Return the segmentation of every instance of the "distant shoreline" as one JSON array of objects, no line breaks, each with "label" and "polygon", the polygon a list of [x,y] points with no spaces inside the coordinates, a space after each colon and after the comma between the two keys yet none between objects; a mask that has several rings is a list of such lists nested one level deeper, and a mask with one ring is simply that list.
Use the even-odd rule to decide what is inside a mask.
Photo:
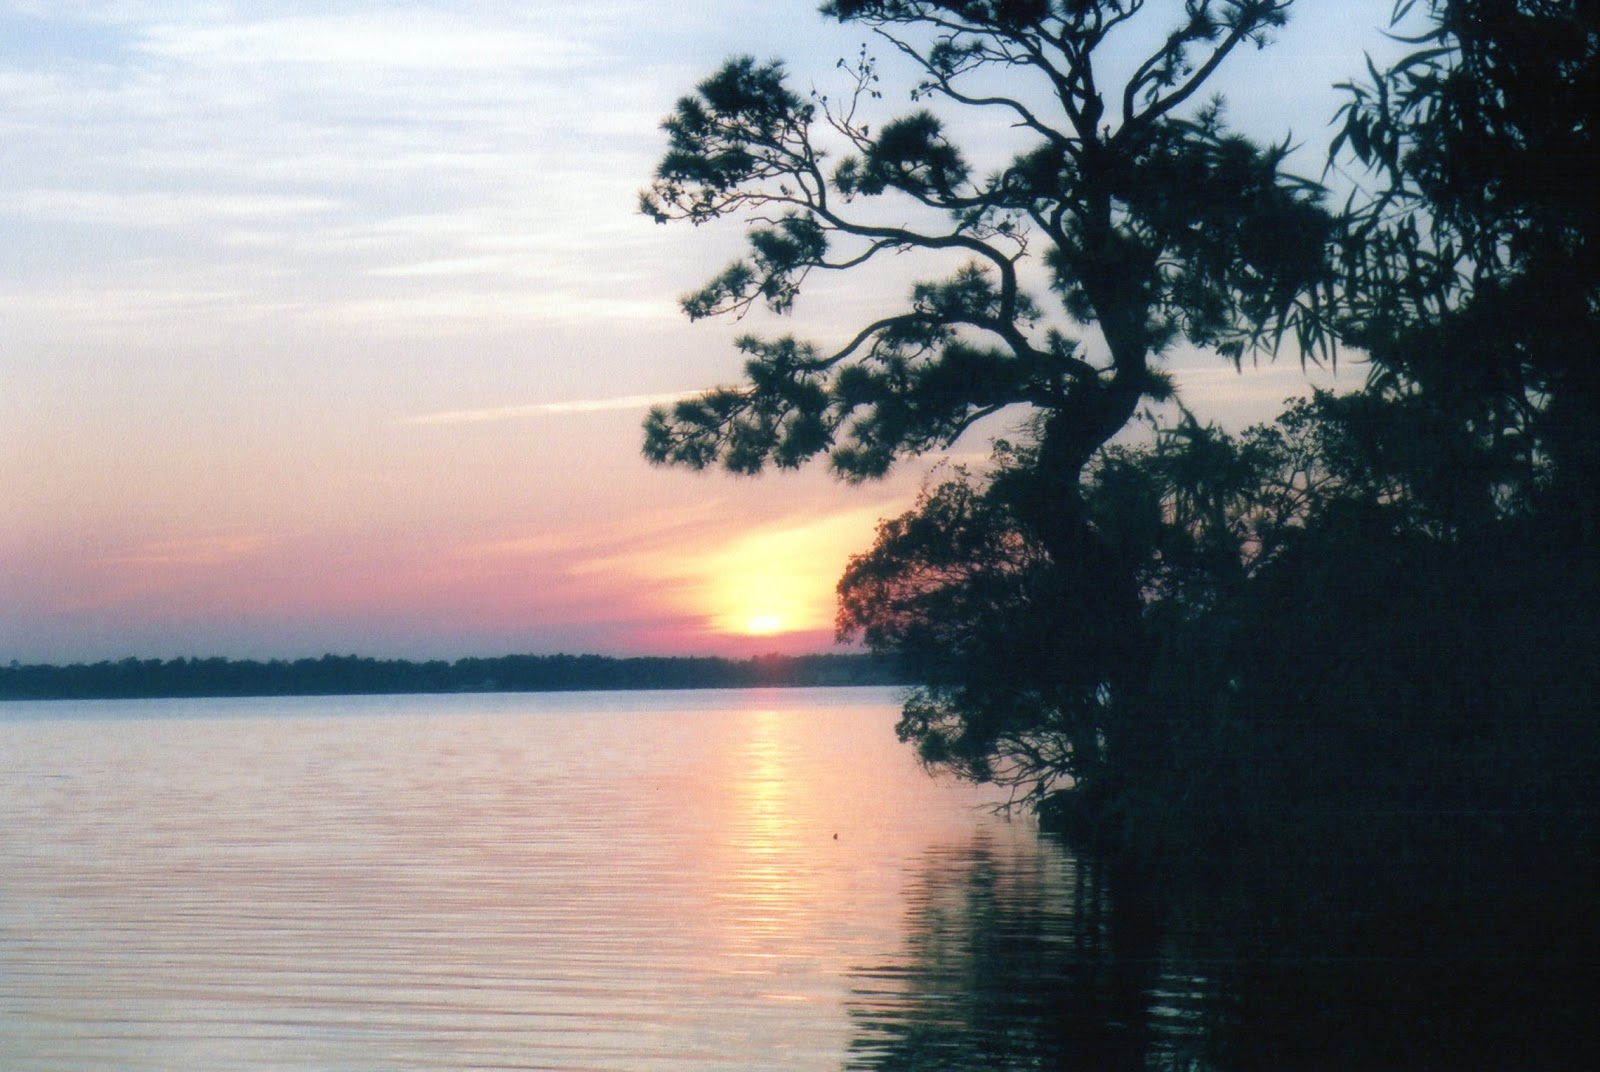
[{"label": "distant shoreline", "polygon": [[622,657],[558,654],[420,661],[329,655],[318,658],[261,661],[220,658],[137,659],[61,665],[13,663],[0,667],[0,701],[99,699],[139,699],[510,692],[606,691],[662,689],[895,685],[906,683],[889,662],[867,654],[764,655],[741,659],[718,657]]}]

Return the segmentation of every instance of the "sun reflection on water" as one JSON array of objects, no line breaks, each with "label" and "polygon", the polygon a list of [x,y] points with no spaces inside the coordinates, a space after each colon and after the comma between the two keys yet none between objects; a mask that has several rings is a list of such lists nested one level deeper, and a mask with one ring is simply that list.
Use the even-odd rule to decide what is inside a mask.
[{"label": "sun reflection on water", "polygon": [[779,712],[771,709],[752,711],[748,719],[750,732],[737,762],[743,773],[735,786],[730,847],[734,853],[731,894],[738,904],[737,921],[748,932],[778,933],[804,908],[805,899],[818,891],[804,889],[803,880],[816,877],[814,870],[804,868],[797,856],[798,814],[804,801],[796,799],[803,788],[792,769],[794,759]]},{"label": "sun reflection on water", "polygon": [[[907,942],[906,893],[927,858],[973,838],[974,813],[928,780],[894,738],[892,697],[885,690],[777,690],[669,695],[422,697],[172,704],[171,717],[76,717],[0,722],[0,829],[8,830],[0,877],[0,973],[11,981],[0,1036],[7,1072],[71,1072],[142,1067],[429,1069],[514,1066],[597,1068],[836,1067],[857,1029],[847,1008],[860,966],[893,962]],[[140,1064],[144,1046],[164,1059]]]},{"label": "sun reflection on water", "polygon": [[[762,1003],[842,1003],[850,992],[852,971],[887,954],[882,933],[867,922],[900,917],[915,852],[905,839],[908,826],[918,829],[917,848],[941,844],[941,826],[957,841],[970,838],[973,816],[957,807],[938,820],[924,809],[908,814],[905,804],[908,788],[940,796],[896,740],[887,716],[872,733],[846,732],[841,719],[875,718],[876,712],[832,713],[828,719],[798,712],[781,695],[741,712],[720,750],[716,788],[708,781],[701,788],[717,798],[717,878],[713,892],[722,959]],[[881,770],[880,779],[862,779],[863,769]]]}]

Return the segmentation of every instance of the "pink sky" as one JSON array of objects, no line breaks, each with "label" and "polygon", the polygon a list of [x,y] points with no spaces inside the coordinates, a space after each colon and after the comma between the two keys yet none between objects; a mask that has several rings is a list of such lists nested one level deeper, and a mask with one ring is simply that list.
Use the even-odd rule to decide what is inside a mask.
[{"label": "pink sky", "polygon": [[[655,228],[634,207],[663,144],[655,125],[677,97],[733,52],[786,56],[798,86],[828,86],[835,58],[856,53],[864,34],[823,22],[809,0],[711,3],[669,9],[646,0],[388,4],[134,5],[80,1],[14,4],[0,19],[0,221],[8,238],[0,258],[0,661],[66,661],[143,656],[299,657],[328,651],[415,657],[562,651],[685,653],[828,650],[834,583],[849,554],[869,545],[876,520],[908,507],[930,460],[912,461],[885,483],[850,489],[815,471],[752,480],[651,469],[638,456],[645,404],[737,377],[733,335],[776,327],[759,313],[742,324],[688,324],[675,300],[735,254],[738,228]],[[1360,71],[1362,48],[1379,48],[1389,0],[1307,5],[1276,51],[1243,56],[1230,91],[1237,128],[1309,143],[1302,167],[1315,173],[1335,99],[1327,85]],[[1241,376],[1206,354],[1176,359],[1190,407],[1233,424],[1268,416],[1306,381],[1293,357]],[[907,279],[943,274],[952,264],[906,263],[902,279],[820,279],[782,329],[830,342],[897,300]],[[988,452],[979,434],[957,448],[974,461]]]}]

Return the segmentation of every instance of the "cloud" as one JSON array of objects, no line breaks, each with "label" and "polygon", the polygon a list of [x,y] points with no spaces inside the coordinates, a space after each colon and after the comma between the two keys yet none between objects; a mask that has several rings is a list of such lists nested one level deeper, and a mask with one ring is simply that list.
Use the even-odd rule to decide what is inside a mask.
[{"label": "cloud", "polygon": [[199,218],[222,221],[263,222],[325,214],[341,208],[340,202],[328,197],[252,192],[228,193],[198,191],[164,192],[75,189],[36,189],[21,191],[0,208],[6,215],[72,223],[139,228],[191,225]]},{"label": "cloud", "polygon": [[209,536],[153,541],[98,559],[102,565],[118,567],[182,567],[186,568],[214,566],[257,556],[277,541],[271,536],[262,534]]},{"label": "cloud", "polygon": [[255,67],[265,63],[314,65],[348,72],[353,67],[399,70],[492,71],[521,68],[564,69],[582,64],[590,54],[581,42],[533,30],[529,26],[477,25],[443,12],[420,11],[401,18],[390,12],[308,15],[213,23],[169,23],[150,28],[142,46],[153,55],[199,63]]},{"label": "cloud", "polygon": [[[685,61],[658,33],[639,33],[654,4],[557,0],[522,8],[483,2],[395,5],[369,0],[331,6],[303,0],[261,5],[64,1],[24,7],[40,21],[39,32],[20,35],[38,62],[0,73],[0,128],[8,132],[11,196],[0,208],[15,254],[0,261],[0,303],[29,311],[36,336],[96,343],[108,329],[153,352],[174,333],[211,342],[264,320],[325,332],[330,349],[358,338],[380,352],[397,336],[456,336],[608,322],[620,331],[679,322],[657,232],[635,210],[635,195],[661,145],[655,126],[678,81],[664,72]],[[703,15],[682,14],[669,20],[672,36]]]},{"label": "cloud", "polygon": [[656,405],[664,405],[690,396],[695,392],[679,392],[670,394],[634,395],[605,398],[451,411],[409,417],[397,422],[402,425],[446,425],[519,420],[553,415],[576,414],[643,409]]}]

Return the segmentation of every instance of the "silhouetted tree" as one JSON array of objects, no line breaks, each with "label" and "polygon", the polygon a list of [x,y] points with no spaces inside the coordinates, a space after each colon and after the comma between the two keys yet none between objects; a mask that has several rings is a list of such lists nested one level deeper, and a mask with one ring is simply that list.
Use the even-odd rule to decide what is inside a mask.
[{"label": "silhouetted tree", "polygon": [[[1042,411],[1041,459],[1063,486],[1057,507],[1070,517],[1075,477],[1146,396],[1168,392],[1153,362],[1180,337],[1237,356],[1288,326],[1316,338],[1321,329],[1313,284],[1321,278],[1329,218],[1317,207],[1319,188],[1279,171],[1287,146],[1261,148],[1223,128],[1220,102],[1185,108],[1231,51],[1285,22],[1288,0],[1192,1],[1163,43],[1110,98],[1097,81],[1097,50],[1144,6],[1111,1],[1098,3],[842,2],[823,6],[835,18],[869,24],[923,72],[911,96],[959,105],[1026,132],[1033,141],[998,173],[976,174],[932,110],[919,109],[872,130],[860,115],[865,98],[879,96],[874,63],[863,58],[848,99],[802,98],[786,87],[782,66],[735,59],[683,100],[665,124],[671,146],[641,204],[659,221],[740,218],[748,227],[749,253],[682,302],[691,318],[743,312],[758,302],[787,313],[812,271],[859,269],[907,250],[950,256],[958,262],[953,274],[914,287],[907,307],[863,326],[846,345],[829,352],[790,337],[741,339],[749,381],[650,414],[644,450],[655,461],[756,472],[769,462],[790,467],[826,451],[836,472],[852,480],[882,475],[897,457],[948,445],[981,417],[1016,404]],[[1091,324],[1103,335],[1109,356],[1099,361],[1066,334]],[[983,81],[991,67],[1005,70],[1007,93]],[[1052,303],[1027,289],[1047,273]]]},{"label": "silhouetted tree", "polygon": [[[1324,343],[1329,227],[1317,184],[1283,173],[1287,144],[1263,147],[1224,129],[1221,101],[1202,99],[1204,85],[1238,47],[1261,44],[1287,19],[1289,0],[1186,0],[1157,47],[1118,85],[1102,86],[1106,42],[1161,15],[1136,2],[837,1],[822,7],[831,17],[868,26],[919,73],[910,95],[921,107],[872,127],[863,113],[880,95],[877,67],[864,51],[844,99],[793,93],[781,65],[735,59],[682,100],[664,124],[670,146],[641,205],[657,221],[735,219],[747,226],[748,253],[682,301],[690,318],[742,313],[759,304],[788,313],[812,272],[859,271],[906,251],[949,264],[948,274],[914,286],[906,305],[860,326],[842,346],[827,349],[790,337],[741,339],[747,381],[650,413],[644,451],[652,461],[750,473],[826,455],[834,471],[852,482],[882,475],[897,458],[949,446],[980,419],[1012,407],[1033,414],[1027,445],[1004,462],[999,494],[951,488],[930,494],[905,534],[886,529],[875,560],[854,566],[841,628],[863,630],[872,645],[904,652],[933,674],[943,657],[1018,686],[996,693],[978,679],[933,680],[964,701],[972,735],[911,731],[931,750],[967,736],[969,773],[987,775],[978,746],[1019,720],[1062,720],[1068,752],[1094,751],[1101,710],[1144,675],[1138,557],[1091,514],[1083,477],[1099,450],[1131,420],[1143,399],[1170,396],[1159,358],[1182,339],[1235,359],[1293,334],[1304,348]],[[931,105],[962,111],[1026,142],[999,171],[979,172]],[[883,616],[900,593],[917,603],[896,628]],[[1033,618],[1014,619],[1007,608],[1025,597]],[[967,563],[946,578],[939,571],[952,554]],[[1085,329],[1099,334],[1103,350],[1075,340]],[[1038,762],[1067,770],[1068,756],[1041,755]],[[953,712],[924,712],[929,725]]]},{"label": "silhouetted tree", "polygon": [[[980,479],[961,468],[924,492],[910,512],[881,524],[874,548],[852,559],[840,584],[839,635],[899,653],[919,686],[907,702],[899,730],[927,761],[973,779],[1011,786],[1020,800],[1038,804],[1060,786],[1092,784],[1103,776],[1169,778],[1187,747],[1206,749],[1217,718],[1236,707],[1250,677],[1254,630],[1278,634],[1280,622],[1251,620],[1257,578],[1303,572],[1310,534],[1336,530],[1343,515],[1381,514],[1395,530],[1415,526],[1403,488],[1370,461],[1365,399],[1320,394],[1298,402],[1272,424],[1255,426],[1236,438],[1185,413],[1175,425],[1155,427],[1148,445],[1105,447],[1086,471],[1081,490],[1088,528],[1107,548],[1116,548],[1115,578],[1138,591],[1138,617],[1123,634],[1107,637],[1080,616],[1082,581],[1055,567],[1030,522],[1035,512],[1020,504],[1041,493],[1035,447],[999,442],[994,470]],[[1147,653],[1139,678],[1111,688],[1129,649]],[[1062,590],[1062,578],[1074,578],[1078,590]]]},{"label": "silhouetted tree", "polygon": [[1452,524],[1469,526],[1509,515],[1538,515],[1549,537],[1578,537],[1592,549],[1600,522],[1600,369],[1594,354],[1600,334],[1600,217],[1594,192],[1600,183],[1595,127],[1600,124],[1600,8],[1587,0],[1431,0],[1398,8],[1425,8],[1429,23],[1414,39],[1419,48],[1388,70],[1351,84],[1329,163],[1359,162],[1376,188],[1352,200],[1349,227],[1341,243],[1346,334],[1374,357],[1373,390],[1396,403],[1433,453],[1411,458],[1418,491]]},{"label": "silhouetted tree", "polygon": [[[1095,50],[1143,4],[836,3],[828,12],[869,23],[923,72],[913,96],[1002,116],[1033,139],[1002,171],[976,178],[934,114],[920,110],[871,132],[857,116],[879,84],[868,60],[843,104],[790,94],[778,67],[737,60],[683,101],[666,125],[673,144],[643,204],[657,219],[745,219],[752,252],[683,303],[692,317],[791,306],[810,271],[859,269],[893,251],[968,259],[831,352],[792,339],[743,339],[749,381],[650,415],[645,450],[654,460],[751,472],[824,454],[847,480],[879,475],[898,457],[948,445],[982,417],[1014,405],[1030,415],[1019,443],[998,443],[992,470],[938,481],[851,563],[840,585],[839,635],[900,655],[917,681],[898,728],[927,761],[1041,804],[1066,785],[1101,813],[1193,814],[1171,839],[1300,808],[1489,806],[1543,797],[1582,801],[1576,773],[1597,735],[1572,715],[1595,694],[1600,586],[1594,559],[1596,440],[1593,119],[1600,34],[1592,6],[1500,0],[1435,0],[1417,52],[1350,92],[1330,158],[1352,152],[1380,181],[1352,197],[1335,230],[1310,184],[1280,175],[1282,147],[1262,151],[1221,130],[1219,105],[1185,106],[1231,49],[1282,22],[1287,4],[1185,4],[1188,20],[1109,98],[1096,84]],[[1368,351],[1374,371],[1366,392],[1310,400],[1235,439],[1186,415],[1139,448],[1107,445],[1147,398],[1164,396],[1158,356],[1180,337],[1237,358],[1286,332],[1307,348],[1338,334]],[[1068,328],[1099,331],[1104,359],[1068,340]]]}]

